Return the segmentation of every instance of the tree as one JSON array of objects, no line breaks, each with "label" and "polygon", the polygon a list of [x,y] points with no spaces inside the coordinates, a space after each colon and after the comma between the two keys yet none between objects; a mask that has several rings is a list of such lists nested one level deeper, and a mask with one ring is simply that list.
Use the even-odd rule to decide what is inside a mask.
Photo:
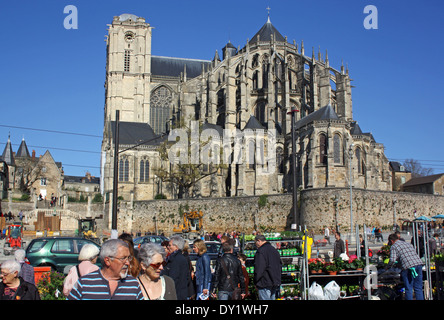
[{"label": "tree", "polygon": [[412,159],[406,159],[402,166],[404,166],[406,171],[410,171],[412,174],[412,178],[427,176],[433,174],[433,169],[431,168],[424,168],[418,160]]},{"label": "tree", "polygon": [[[199,123],[198,130],[199,139],[193,139],[192,132],[192,128],[189,127],[181,120],[175,129],[181,130],[182,134],[178,140],[176,137],[176,143],[181,143],[184,148],[180,151],[172,150],[175,143],[170,141],[166,141],[161,144],[158,149],[162,162],[169,164],[155,170],[157,176],[165,183],[169,183],[175,185],[178,191],[178,198],[184,198],[192,197],[195,195],[191,192],[198,182],[207,177],[215,175],[222,169],[227,167],[219,160],[223,149],[220,143],[213,141],[211,137],[207,139],[201,139],[202,135],[202,123]],[[202,161],[201,157],[197,163],[189,160],[193,157],[191,156],[196,155],[208,154],[207,161]],[[185,141],[179,141],[185,139]]]}]

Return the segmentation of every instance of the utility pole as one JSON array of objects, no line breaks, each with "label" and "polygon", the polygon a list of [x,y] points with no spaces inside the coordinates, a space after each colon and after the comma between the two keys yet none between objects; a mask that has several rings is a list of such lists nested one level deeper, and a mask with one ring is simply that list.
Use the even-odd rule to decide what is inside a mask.
[{"label": "utility pole", "polygon": [[118,186],[118,159],[119,149],[118,151],[119,145],[119,110],[116,110],[115,128],[114,145],[114,156],[113,179],[113,195],[112,212],[112,216],[111,239],[117,239],[118,235],[117,226],[117,220]]},{"label": "utility pole", "polygon": [[291,127],[292,149],[292,161],[293,185],[292,189],[293,193],[293,219],[294,227],[296,230],[297,217],[298,213],[297,204],[297,191],[298,185],[297,164],[296,141],[296,130],[295,126],[296,118],[296,114],[294,113],[299,112],[293,105],[293,109],[291,111],[287,112],[287,114],[291,114]]}]

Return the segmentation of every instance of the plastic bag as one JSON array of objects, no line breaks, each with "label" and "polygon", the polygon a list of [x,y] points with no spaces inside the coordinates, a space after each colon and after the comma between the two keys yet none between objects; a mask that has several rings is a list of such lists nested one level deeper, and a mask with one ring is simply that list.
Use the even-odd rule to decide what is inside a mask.
[{"label": "plastic bag", "polygon": [[320,285],[315,282],[313,282],[308,291],[308,299],[311,300],[324,300],[324,292],[321,285]]},{"label": "plastic bag", "polygon": [[324,288],[324,300],[338,300],[338,299],[340,295],[340,288],[338,284],[334,281],[330,281]]}]

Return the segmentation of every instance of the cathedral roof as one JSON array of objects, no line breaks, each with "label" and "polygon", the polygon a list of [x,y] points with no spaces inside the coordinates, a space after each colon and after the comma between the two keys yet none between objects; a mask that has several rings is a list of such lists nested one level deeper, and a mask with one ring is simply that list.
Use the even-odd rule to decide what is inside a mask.
[{"label": "cathedral roof", "polygon": [[22,141],[16,154],[16,157],[30,157],[30,154],[25,141],[23,138]]},{"label": "cathedral roof", "polygon": [[[160,135],[156,135],[150,125],[146,123],[126,122],[119,121],[119,145],[134,145],[138,144],[151,145],[158,145],[161,139]],[[115,136],[115,121],[111,121],[111,126],[113,141]]]},{"label": "cathedral roof", "polygon": [[253,129],[251,130],[260,129],[265,129],[263,125],[259,122],[255,116],[251,115],[250,118],[247,123],[244,129]]},{"label": "cathedral roof", "polygon": [[352,122],[351,124],[351,128],[350,133],[353,135],[362,135],[363,133],[360,127],[357,123],[358,122]]},{"label": "cathedral roof", "polygon": [[271,35],[273,35],[275,41],[282,42],[286,42],[285,37],[283,37],[280,33],[272,24],[270,20],[269,18],[268,20],[262,27],[253,37],[249,42],[251,44],[257,42],[259,37],[259,41],[270,41],[271,39]]},{"label": "cathedral roof", "polygon": [[203,65],[207,68],[211,65],[211,61],[207,60],[188,59],[182,58],[167,57],[159,56],[151,56],[151,69],[152,75],[156,76],[179,77],[186,69],[186,74],[188,79],[194,78],[200,75],[202,72]]},{"label": "cathedral roof", "polygon": [[295,126],[296,130],[314,121],[321,120],[338,120],[339,118],[331,105],[330,104],[312,113],[296,122]]},{"label": "cathedral roof", "polygon": [[9,136],[8,139],[8,140],[2,155],[2,157],[1,159],[7,163],[9,165],[15,165],[14,155],[12,149],[10,138]]},{"label": "cathedral roof", "polygon": [[217,131],[220,137],[223,137],[223,128],[220,126],[216,124],[213,124],[206,122],[202,125],[202,130],[209,129],[213,129]]}]

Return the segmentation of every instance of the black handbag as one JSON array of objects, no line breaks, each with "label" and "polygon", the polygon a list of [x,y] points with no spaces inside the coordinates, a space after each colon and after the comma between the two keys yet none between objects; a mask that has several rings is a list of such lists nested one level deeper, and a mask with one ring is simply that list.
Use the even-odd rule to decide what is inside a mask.
[{"label": "black handbag", "polygon": [[235,300],[241,300],[241,288],[237,286],[234,286],[233,282],[229,273],[228,272],[226,265],[222,257],[221,258],[221,263],[224,270],[226,274],[232,288],[233,288],[232,299]]}]

